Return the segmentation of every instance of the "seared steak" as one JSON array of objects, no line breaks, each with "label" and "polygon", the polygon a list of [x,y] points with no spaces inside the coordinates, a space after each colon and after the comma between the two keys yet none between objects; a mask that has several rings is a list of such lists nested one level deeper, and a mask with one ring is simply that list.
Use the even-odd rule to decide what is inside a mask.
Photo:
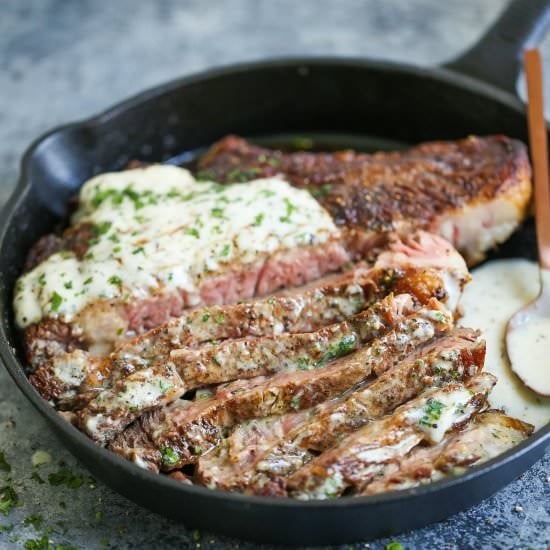
[{"label": "seared steak", "polygon": [[[237,423],[253,418],[263,417],[307,408],[336,396],[362,381],[375,371],[378,375],[411,353],[421,344],[450,328],[450,318],[443,324],[440,320],[441,306],[435,301],[426,307],[406,317],[391,330],[368,345],[347,356],[333,361],[323,368],[316,368],[311,364],[302,364],[298,372],[282,372],[269,378],[259,377],[246,381],[240,380],[227,386],[219,387],[212,397],[198,400],[190,405],[180,400],[167,407],[144,416],[140,423],[157,449],[170,449],[170,461],[161,465],[163,469],[173,469],[196,461],[199,456],[208,452],[219,443],[226,431]],[[121,447],[126,453],[128,444],[123,433],[111,446],[114,451]]]},{"label": "seared steak", "polygon": [[487,250],[507,239],[526,215],[531,193],[531,172],[525,145],[504,136],[472,137],[457,141],[426,143],[401,152],[367,154],[345,151],[333,153],[283,152],[256,146],[236,136],[228,136],[213,146],[200,162],[198,176],[208,180],[231,183],[237,181],[280,174],[296,186],[310,189],[315,198],[325,207],[338,225],[352,230],[350,240],[362,255],[382,231],[407,231],[420,228],[443,235],[463,254],[471,265],[483,259]]},{"label": "seared steak", "polygon": [[[411,295],[390,295],[363,312],[345,321],[308,333],[283,334],[275,338],[262,337],[222,341],[219,345],[207,344],[195,349],[171,351],[169,362],[160,361],[147,368],[148,375],[160,381],[170,367],[164,387],[177,388],[180,396],[187,391],[206,385],[281,372],[291,372],[307,368],[319,368],[334,358],[348,354],[365,343],[387,332],[415,308]],[[141,380],[141,369],[114,383],[112,388],[103,391],[80,412],[80,423],[83,430],[95,440],[105,443],[141,414],[166,402],[164,393],[158,391],[140,395],[139,400],[134,397],[134,380]],[[441,326],[448,326],[449,321],[448,314],[438,310],[434,313]],[[183,351],[193,354],[189,358]]]},{"label": "seared steak", "polygon": [[488,394],[497,380],[491,375],[485,373],[473,378],[465,384],[453,383],[441,388],[429,390],[419,397],[401,406],[392,415],[373,422],[343,439],[337,446],[326,451],[290,476],[287,483],[288,492],[296,498],[307,499],[324,499],[337,497],[347,489],[359,491],[383,469],[385,464],[398,460],[423,441],[435,444],[439,443],[448,432],[458,429],[479,411],[486,407]]},{"label": "seared steak", "polygon": [[395,490],[405,489],[437,480],[450,475],[454,476],[464,472],[468,467],[486,462],[521,442],[532,433],[534,426],[507,416],[500,411],[491,410],[479,414],[469,423],[463,431],[446,436],[440,443],[434,446],[417,447],[401,460],[387,465],[381,474],[365,487],[363,494],[370,495]]},{"label": "seared steak", "polygon": [[[218,451],[200,459],[198,475],[208,486],[264,494],[281,494],[284,489],[286,477],[314,457],[316,452],[325,450],[336,443],[338,439],[377,418],[392,411],[395,407],[416,396],[425,389],[467,379],[479,373],[483,365],[485,345],[474,331],[458,329],[453,333],[422,346],[400,363],[387,371],[383,371],[388,365],[384,363],[374,364],[374,369],[380,378],[333,401],[329,401],[302,413],[288,414],[250,422],[236,428]],[[375,341],[370,349],[375,352],[379,343]]]}]

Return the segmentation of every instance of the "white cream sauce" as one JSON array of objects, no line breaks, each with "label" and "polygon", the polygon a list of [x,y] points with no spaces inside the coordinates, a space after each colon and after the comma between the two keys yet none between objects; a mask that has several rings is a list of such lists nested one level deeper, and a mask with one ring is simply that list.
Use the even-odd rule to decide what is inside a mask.
[{"label": "white cream sauce", "polygon": [[72,219],[72,223],[89,222],[95,225],[96,233],[83,260],[78,260],[72,252],[63,251],[53,255],[19,280],[16,286],[14,305],[18,326],[24,327],[47,316],[59,317],[70,322],[87,304],[101,299],[121,301],[184,289],[196,301],[201,279],[216,273],[225,265],[235,261],[245,265],[277,251],[324,242],[338,231],[329,215],[307,191],[298,189],[276,177],[225,186],[216,183],[196,181],[187,170],[172,166],[155,165],[146,168],[99,175],[85,183],[80,192],[78,209]]},{"label": "white cream sauce", "polygon": [[[531,301],[538,295],[539,289],[538,267],[535,263],[521,259],[491,261],[472,272],[473,280],[466,288],[461,302],[464,310],[464,316],[459,323],[465,326],[480,329],[487,342],[487,350],[485,370],[495,375],[499,379],[489,398],[490,404],[494,407],[503,409],[507,414],[533,424],[537,430],[550,422],[550,398],[542,397],[528,389],[511,370],[506,353],[504,336],[507,322],[516,311]],[[533,361],[529,347],[529,338],[536,338],[539,331],[535,331],[527,338],[517,344],[522,346],[529,361]],[[547,357],[550,357],[550,332],[547,332],[548,348]]]}]

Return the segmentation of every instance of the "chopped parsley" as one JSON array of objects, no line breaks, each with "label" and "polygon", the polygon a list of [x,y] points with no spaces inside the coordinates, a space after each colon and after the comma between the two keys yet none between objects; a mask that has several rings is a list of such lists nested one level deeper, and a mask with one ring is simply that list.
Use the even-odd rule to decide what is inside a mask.
[{"label": "chopped parsley", "polygon": [[56,472],[48,474],[48,482],[53,486],[57,486],[64,485],[71,489],[75,489],[80,487],[83,483],[83,480],[81,476],[73,474],[67,467],[62,467]]},{"label": "chopped parsley", "polygon": [[192,236],[198,239],[199,237],[200,239],[200,234],[198,230],[195,228],[186,228],[185,230],[185,234],[188,235]]},{"label": "chopped parsley", "polygon": [[144,254],[145,252],[144,248],[145,247],[141,246],[132,251],[132,254],[135,255],[140,254],[138,253]]},{"label": "chopped parsley", "polygon": [[262,213],[259,214],[255,216],[253,226],[256,227],[260,226],[262,223],[264,219],[265,215]]},{"label": "chopped parsley", "polygon": [[174,386],[163,381],[164,380],[159,380],[159,385],[160,391],[164,394],[165,394],[171,390],[172,390]]},{"label": "chopped parsley", "polygon": [[207,322],[210,318],[210,314],[209,312],[205,312],[207,313],[203,314],[202,319],[203,322]]},{"label": "chopped parsley", "polygon": [[252,180],[262,172],[261,168],[257,167],[249,167],[251,168],[243,169],[237,168],[231,171],[227,175],[227,181],[232,182],[246,182]]},{"label": "chopped parsley", "polygon": [[40,484],[44,484],[45,482],[42,478],[37,472],[33,472],[31,475],[31,479],[38,482]]},{"label": "chopped parsley", "polygon": [[0,489],[1,496],[0,501],[0,513],[7,515],[11,512],[14,507],[19,503],[17,494],[11,486],[7,486]]},{"label": "chopped parsley", "polygon": [[41,286],[45,286],[46,282],[46,277],[45,273],[42,273],[38,278],[38,282]]},{"label": "chopped parsley", "polygon": [[306,188],[314,198],[320,198],[326,195],[330,192],[332,188],[332,184],[325,183],[318,187],[313,187],[309,186]]},{"label": "chopped parsley", "polygon": [[31,515],[24,519],[23,522],[24,525],[32,525],[36,531],[41,529],[44,520],[42,516],[36,515]]},{"label": "chopped parsley", "polygon": [[353,333],[343,337],[337,344],[330,345],[328,350],[323,357],[315,366],[317,368],[332,360],[343,356],[354,350],[357,339]]},{"label": "chopped parsley", "polygon": [[215,181],[215,175],[211,172],[203,170],[204,171],[200,171],[195,174],[195,179],[198,181]]},{"label": "chopped parsley", "polygon": [[161,458],[162,462],[168,465],[172,466],[177,464],[179,460],[179,456],[172,448],[165,446],[160,445],[159,449],[161,453]]},{"label": "chopped parsley", "polygon": [[224,214],[224,210],[223,209],[218,207],[215,207],[211,209],[211,213],[213,217],[218,218],[222,218]]},{"label": "chopped parsley", "polygon": [[0,470],[6,472],[10,472],[11,470],[11,466],[6,460],[4,452],[0,452]]},{"label": "chopped parsley", "polygon": [[225,244],[220,253],[220,256],[223,257],[227,257],[229,254],[231,248],[229,244]]},{"label": "chopped parsley", "polygon": [[110,229],[112,225],[112,222],[108,221],[104,221],[106,222],[103,222],[98,225],[94,226],[94,233],[97,235],[103,235],[107,233]]},{"label": "chopped parsley", "polygon": [[73,285],[72,281],[70,281],[65,283],[64,282],[64,287],[67,289],[72,289]]},{"label": "chopped parsley", "polygon": [[221,313],[221,312],[217,314],[215,318],[215,322],[218,324],[223,324],[225,321],[223,313]]},{"label": "chopped parsley", "polygon": [[89,277],[85,280],[83,284],[86,285],[90,284],[93,280],[93,277],[91,276]]},{"label": "chopped parsley", "polygon": [[433,428],[437,427],[436,421],[440,419],[443,409],[444,411],[445,406],[443,402],[433,399],[428,399],[426,406],[424,410],[424,414],[418,423],[421,425],[428,426]]},{"label": "chopped parsley", "polygon": [[51,311],[55,312],[58,311],[59,307],[60,307],[63,300],[63,297],[60,295],[55,291],[54,291],[50,300],[50,307]]},{"label": "chopped parsley", "polygon": [[111,241],[115,243],[119,243],[120,241],[120,240],[117,234],[113,233],[107,238]]},{"label": "chopped parsley", "polygon": [[108,280],[109,283],[114,285],[119,286],[122,284],[122,280],[119,276],[115,275],[112,275]]}]

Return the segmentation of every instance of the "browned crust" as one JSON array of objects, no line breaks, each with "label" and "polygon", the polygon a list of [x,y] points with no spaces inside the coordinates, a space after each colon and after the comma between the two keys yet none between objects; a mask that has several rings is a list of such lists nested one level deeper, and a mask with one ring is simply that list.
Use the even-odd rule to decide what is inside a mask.
[{"label": "browned crust", "polygon": [[309,187],[318,200],[331,214],[337,224],[376,232],[397,229],[402,225],[428,229],[439,216],[473,204],[492,200],[501,196],[511,196],[518,207],[518,220],[525,216],[531,192],[530,180],[531,171],[525,144],[501,135],[482,137],[471,136],[457,141],[439,141],[422,144],[403,152],[379,153],[371,155],[346,151],[331,153],[284,153],[255,146],[236,136],[228,136],[213,146],[199,164],[199,175],[223,182],[230,183],[252,174],[256,177],[265,177],[282,174],[298,187]]}]

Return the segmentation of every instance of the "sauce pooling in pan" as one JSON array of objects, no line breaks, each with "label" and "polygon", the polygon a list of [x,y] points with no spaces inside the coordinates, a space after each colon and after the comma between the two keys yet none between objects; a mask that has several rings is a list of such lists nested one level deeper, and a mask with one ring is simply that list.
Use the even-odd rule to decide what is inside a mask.
[{"label": "sauce pooling in pan", "polygon": [[[535,263],[520,259],[491,261],[472,273],[473,280],[466,288],[461,302],[464,310],[464,316],[459,323],[465,326],[479,328],[487,342],[487,351],[485,370],[497,376],[498,381],[490,396],[490,402],[493,407],[503,408],[506,413],[532,424],[538,429],[550,421],[550,399],[538,395],[525,387],[511,370],[506,354],[504,337],[507,321],[516,311],[534,299],[539,291],[538,267]],[[520,348],[514,352],[530,355],[529,338],[515,340]],[[548,341],[548,355],[550,358],[550,331],[547,335]],[[532,367],[537,368],[534,361]]]}]

